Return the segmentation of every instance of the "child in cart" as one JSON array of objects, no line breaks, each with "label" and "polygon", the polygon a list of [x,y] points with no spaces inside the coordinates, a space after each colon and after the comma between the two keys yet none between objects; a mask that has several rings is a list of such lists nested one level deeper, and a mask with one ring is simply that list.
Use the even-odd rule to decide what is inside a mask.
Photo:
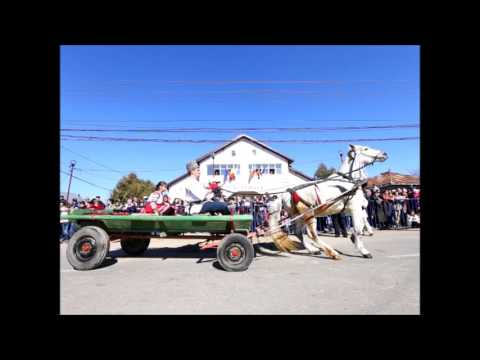
[{"label": "child in cart", "polygon": [[144,208],[144,213],[148,214],[165,215],[173,210],[168,197],[168,190],[166,181],[161,181],[157,184],[155,192],[151,193],[146,202]]}]

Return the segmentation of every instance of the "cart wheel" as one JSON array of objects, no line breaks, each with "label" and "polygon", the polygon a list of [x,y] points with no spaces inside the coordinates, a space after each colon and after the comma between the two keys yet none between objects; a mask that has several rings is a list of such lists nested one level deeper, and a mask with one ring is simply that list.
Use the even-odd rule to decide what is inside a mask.
[{"label": "cart wheel", "polygon": [[248,240],[246,236],[239,234],[232,234],[225,236],[217,249],[217,259],[225,271],[243,271],[247,270],[253,259],[254,255],[254,249],[252,243]]},{"label": "cart wheel", "polygon": [[124,252],[128,254],[133,256],[142,254],[145,252],[149,245],[150,241],[150,239],[124,239],[122,240],[121,241],[121,247]]},{"label": "cart wheel", "polygon": [[95,226],[86,226],[79,229],[72,237],[69,241],[66,253],[68,261],[73,268],[77,270],[90,270],[96,268],[102,264],[108,254],[110,245],[109,236],[102,228]]}]

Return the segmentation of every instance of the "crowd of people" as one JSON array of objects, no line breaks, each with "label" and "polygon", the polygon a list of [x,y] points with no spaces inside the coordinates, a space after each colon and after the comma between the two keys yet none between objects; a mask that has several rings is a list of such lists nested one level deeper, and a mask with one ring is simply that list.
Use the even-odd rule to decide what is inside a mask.
[{"label": "crowd of people", "polygon": [[[367,213],[369,222],[372,227],[378,230],[420,227],[420,191],[411,187],[388,190],[376,187],[369,189],[364,189],[365,196],[368,201],[368,206],[364,209]],[[99,196],[89,200],[78,201],[74,198],[69,205],[61,196],[60,203],[60,214],[67,214],[75,209],[110,210],[119,213],[129,214],[140,213],[163,215],[183,215],[191,213],[191,205],[187,205],[183,199],[170,199],[166,183],[162,181],[157,184],[155,191],[150,196],[146,196],[141,199],[135,197],[129,198],[124,202],[108,200],[105,205]],[[213,190],[213,196],[207,204],[216,206],[211,206],[205,211],[213,215],[218,214],[251,214],[253,218],[251,231],[260,231],[268,225],[268,214],[267,205],[270,200],[269,194],[252,196],[236,196],[228,198],[222,195],[220,191]],[[352,228],[352,218],[344,213],[331,216],[317,218],[317,232],[334,233],[337,237],[342,236],[347,237]],[[66,220],[60,220],[60,235],[61,241],[69,239],[76,230],[76,226]],[[286,230],[290,233],[295,233],[295,225],[293,224]],[[287,214],[283,211],[282,218],[286,218]]]},{"label": "crowd of people", "polygon": [[381,190],[377,187],[365,190],[365,195],[368,201],[367,211],[369,223],[374,227],[378,229],[395,229],[420,226],[420,190],[413,187]]}]

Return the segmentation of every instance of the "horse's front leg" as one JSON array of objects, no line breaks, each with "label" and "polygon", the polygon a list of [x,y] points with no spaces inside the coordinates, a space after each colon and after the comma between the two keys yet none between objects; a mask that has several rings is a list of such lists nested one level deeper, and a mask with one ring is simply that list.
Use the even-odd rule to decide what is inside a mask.
[{"label": "horse's front leg", "polygon": [[319,253],[319,249],[321,249],[320,247],[313,242],[310,238],[310,236],[304,236],[303,231],[305,224],[301,219],[299,219],[295,227],[295,236],[297,236],[309,253],[314,254]]},{"label": "horse's front leg", "polygon": [[352,212],[353,232],[351,236],[351,239],[355,246],[360,252],[364,258],[372,258],[371,254],[365,247],[361,239],[361,235],[363,230],[364,225],[365,225],[363,217],[363,210],[357,209]]}]

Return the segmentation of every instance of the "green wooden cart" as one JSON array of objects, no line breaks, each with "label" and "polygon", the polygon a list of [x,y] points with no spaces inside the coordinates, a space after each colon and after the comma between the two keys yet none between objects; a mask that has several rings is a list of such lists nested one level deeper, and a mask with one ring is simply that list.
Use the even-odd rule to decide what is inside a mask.
[{"label": "green wooden cart", "polygon": [[109,251],[111,241],[120,241],[122,249],[129,255],[138,256],[147,250],[151,238],[174,237],[181,237],[186,233],[208,233],[207,239],[218,241],[217,254],[217,260],[225,271],[244,271],[248,268],[254,257],[254,248],[251,242],[247,237],[253,219],[251,215],[234,215],[230,216],[220,215],[216,216],[204,215],[161,216],[154,215],[115,213],[109,210],[103,211],[82,210],[78,209],[61,218],[74,222],[80,227],[69,241],[67,249],[67,259],[73,268],[79,270],[90,270],[99,267],[105,259]]}]

